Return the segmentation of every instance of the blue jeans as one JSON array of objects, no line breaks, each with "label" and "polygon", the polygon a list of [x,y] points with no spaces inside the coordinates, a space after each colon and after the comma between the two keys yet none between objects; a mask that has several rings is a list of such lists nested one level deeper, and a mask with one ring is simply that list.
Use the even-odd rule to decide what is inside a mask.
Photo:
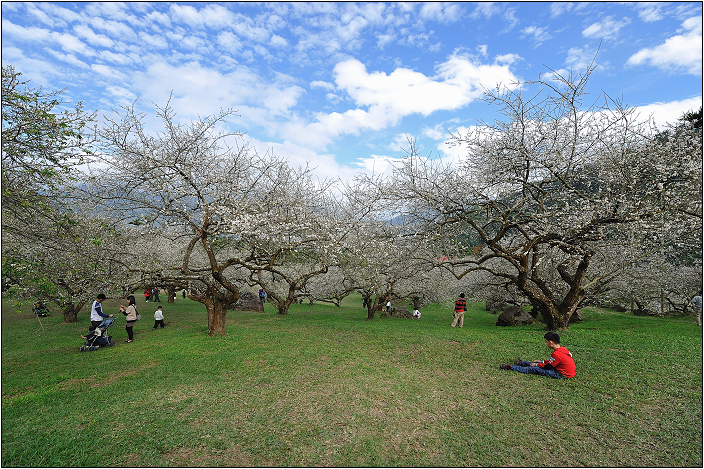
[{"label": "blue jeans", "polygon": [[521,360],[520,365],[515,365],[511,366],[511,370],[523,373],[530,374],[536,374],[550,377],[555,378],[564,378],[556,369],[552,367],[548,368],[543,368],[536,366],[530,366],[530,362],[522,361]]}]

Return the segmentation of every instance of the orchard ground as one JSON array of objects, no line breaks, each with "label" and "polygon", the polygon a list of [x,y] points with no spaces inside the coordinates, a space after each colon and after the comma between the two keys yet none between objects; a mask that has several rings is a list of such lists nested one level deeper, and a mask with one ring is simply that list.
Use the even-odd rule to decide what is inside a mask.
[{"label": "orchard ground", "polygon": [[[8,301],[2,304],[2,466],[76,466],[523,466],[702,467],[702,332],[692,317],[652,318],[587,308],[584,321],[560,335],[576,359],[577,377],[571,380],[557,380],[499,370],[500,362],[548,357],[542,325],[509,328],[495,327],[497,316],[471,304],[462,329],[450,328],[451,310],[436,305],[422,309],[422,320],[388,319],[367,320],[360,296],[347,297],[340,308],[328,304],[294,305],[287,316],[278,315],[268,303],[264,313],[229,311],[226,336],[208,337],[205,307],[179,296],[175,304],[162,303],[167,329],[152,331],[154,303],[137,302],[143,319],[135,324],[135,341],[127,345],[122,314],[109,331],[118,345],[93,352],[78,352],[89,323],[86,307],[79,315],[79,324],[64,324],[60,311],[40,321],[27,309],[17,313]],[[104,310],[117,313],[116,301],[106,300]]]}]

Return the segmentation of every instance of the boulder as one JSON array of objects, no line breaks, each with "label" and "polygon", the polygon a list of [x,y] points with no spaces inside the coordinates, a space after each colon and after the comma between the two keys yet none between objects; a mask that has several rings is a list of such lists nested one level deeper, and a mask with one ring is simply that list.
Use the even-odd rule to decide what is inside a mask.
[{"label": "boulder", "polygon": [[658,312],[655,311],[647,308],[639,308],[633,310],[633,314],[636,316],[658,316]]},{"label": "boulder", "polygon": [[235,310],[244,311],[249,311],[264,312],[264,306],[258,295],[251,292],[242,292],[239,299],[235,305]]},{"label": "boulder", "polygon": [[510,306],[501,313],[496,324],[498,326],[518,326],[536,323],[536,320],[527,312],[522,308],[518,306]]},{"label": "boulder", "polygon": [[404,318],[413,319],[412,312],[405,308],[401,307],[392,307],[390,312],[383,311],[381,318],[393,317],[398,318]]}]

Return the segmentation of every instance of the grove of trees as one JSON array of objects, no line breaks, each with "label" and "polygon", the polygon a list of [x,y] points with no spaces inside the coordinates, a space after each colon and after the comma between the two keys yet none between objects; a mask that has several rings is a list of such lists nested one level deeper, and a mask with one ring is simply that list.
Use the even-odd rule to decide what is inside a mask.
[{"label": "grove of trees", "polygon": [[3,293],[18,298],[51,298],[63,307],[66,322],[76,321],[82,305],[103,290],[119,297],[124,291],[156,285],[188,290],[190,298],[206,305],[209,335],[224,334],[227,311],[235,309],[242,292],[263,289],[280,314],[287,314],[290,305],[303,299],[336,303],[353,291],[363,295],[369,320],[389,301],[411,300],[416,307],[429,302],[450,303],[461,290],[480,301],[490,294],[509,296],[529,304],[549,329],[566,329],[575,310],[587,301],[647,311],[654,302],[685,313],[689,299],[702,288],[702,112],[687,114],[663,132],[627,106],[604,95],[595,99],[587,93],[591,68],[582,74],[552,75],[509,88],[499,87],[486,93],[485,100],[499,109],[504,119],[480,125],[465,135],[453,135],[453,143],[467,150],[460,165],[423,157],[411,139],[406,156],[390,175],[359,175],[350,183],[317,179],[309,167],[296,168],[272,153],[258,154],[241,133],[221,131],[235,114],[230,110],[182,124],[169,103],[154,108],[162,130],[149,131],[145,116],[128,105],[98,126],[95,115],[84,113],[81,105],[61,113],[60,93],[47,93],[28,87],[10,65],[2,70],[2,244]]}]

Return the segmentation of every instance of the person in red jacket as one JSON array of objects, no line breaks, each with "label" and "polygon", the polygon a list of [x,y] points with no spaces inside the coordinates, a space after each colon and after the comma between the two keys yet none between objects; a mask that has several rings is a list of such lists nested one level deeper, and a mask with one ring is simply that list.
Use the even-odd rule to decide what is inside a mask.
[{"label": "person in red jacket", "polygon": [[572,355],[566,347],[561,346],[560,341],[560,336],[554,332],[549,332],[544,335],[547,346],[553,350],[549,360],[528,362],[522,360],[517,357],[515,365],[503,364],[500,365],[500,369],[516,371],[529,374],[537,374],[557,378],[573,378],[576,374],[576,367]]},{"label": "person in red jacket", "polygon": [[461,293],[459,298],[456,300],[453,313],[453,321],[450,327],[456,327],[458,324],[461,329],[463,327],[464,317],[466,309],[466,302],[464,293]]}]

